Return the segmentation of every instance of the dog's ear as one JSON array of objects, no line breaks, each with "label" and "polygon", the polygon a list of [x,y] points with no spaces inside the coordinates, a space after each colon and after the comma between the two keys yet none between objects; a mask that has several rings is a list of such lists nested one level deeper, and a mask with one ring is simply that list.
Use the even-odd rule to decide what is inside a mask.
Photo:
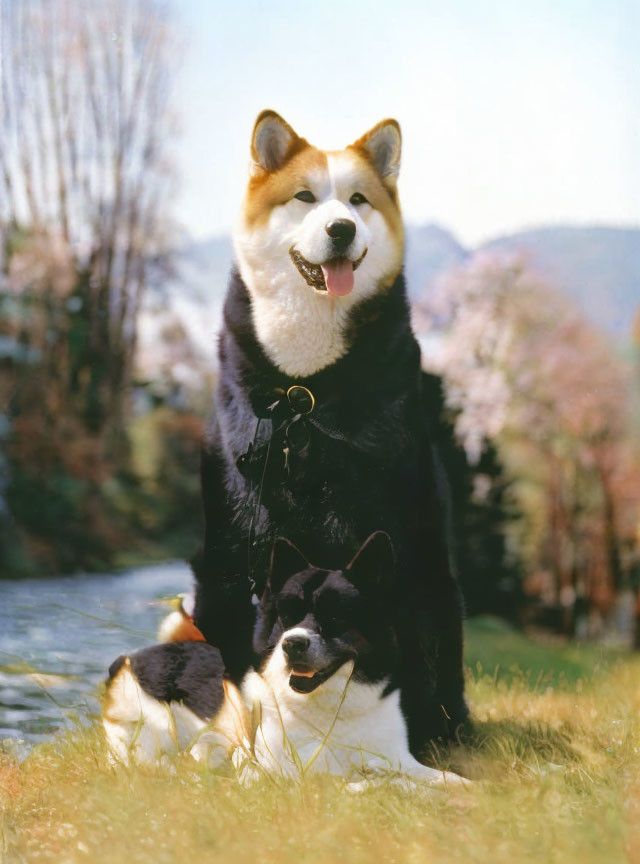
[{"label": "dog's ear", "polygon": [[366,156],[383,180],[394,183],[400,169],[401,149],[401,131],[398,122],[393,119],[384,119],[367,132],[352,145]]},{"label": "dog's ear", "polygon": [[395,567],[393,546],[390,537],[385,531],[379,530],[369,536],[346,569],[349,576],[354,583],[364,585],[381,585],[391,580]]},{"label": "dog's ear", "polygon": [[260,113],[255,123],[252,135],[251,152],[253,173],[273,172],[279,170],[291,156],[303,146],[307,146],[307,142],[298,136],[289,124],[278,114],[272,110],[265,110]]},{"label": "dog's ear", "polygon": [[268,585],[272,593],[278,593],[286,581],[293,575],[309,568],[309,563],[297,547],[284,537],[278,537],[275,541],[272,549],[271,562]]}]

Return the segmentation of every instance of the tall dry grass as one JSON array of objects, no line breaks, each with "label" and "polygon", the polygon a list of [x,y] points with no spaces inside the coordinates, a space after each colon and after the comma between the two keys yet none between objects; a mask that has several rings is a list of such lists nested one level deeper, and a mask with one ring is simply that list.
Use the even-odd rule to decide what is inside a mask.
[{"label": "tall dry grass", "polygon": [[[419,787],[407,792],[386,781],[359,793],[350,792],[342,781],[326,777],[309,778],[300,783],[263,779],[247,790],[240,787],[230,771],[212,772],[181,756],[157,770],[111,766],[98,725],[81,728],[37,747],[22,764],[9,754],[0,757],[1,816],[0,847],[4,861],[181,862],[349,862],[372,861],[407,862],[572,862],[600,864],[640,860],[640,661],[634,658],[598,660],[593,650],[537,645],[503,629],[479,628],[471,633],[469,689],[475,724],[468,741],[432,755],[435,764],[461,771],[477,781],[471,789],[453,792]],[[487,675],[477,670],[478,657],[491,657],[500,645],[505,659],[516,657],[525,671],[527,655],[535,658],[529,674],[513,668]]]}]

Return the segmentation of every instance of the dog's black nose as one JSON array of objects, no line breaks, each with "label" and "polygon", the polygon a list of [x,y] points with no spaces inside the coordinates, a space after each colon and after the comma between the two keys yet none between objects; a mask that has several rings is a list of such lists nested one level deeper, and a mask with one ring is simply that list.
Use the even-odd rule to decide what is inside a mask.
[{"label": "dog's black nose", "polygon": [[291,659],[299,657],[309,648],[310,642],[308,637],[301,635],[291,635],[283,639],[282,648],[285,654]]},{"label": "dog's black nose", "polygon": [[325,228],[332,241],[334,248],[340,252],[344,252],[353,240],[356,232],[356,226],[355,222],[349,219],[336,219],[327,223]]}]

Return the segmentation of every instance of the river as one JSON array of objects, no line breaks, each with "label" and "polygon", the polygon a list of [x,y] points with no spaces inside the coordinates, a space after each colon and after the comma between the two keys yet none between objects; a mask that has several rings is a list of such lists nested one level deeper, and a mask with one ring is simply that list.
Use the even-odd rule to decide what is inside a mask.
[{"label": "river", "polygon": [[94,716],[100,710],[96,695],[110,664],[119,654],[132,651],[154,642],[159,621],[168,612],[158,601],[165,596],[189,590],[192,579],[188,565],[173,562],[142,567],[110,574],[0,582],[0,742],[22,755],[34,744],[82,718]]}]

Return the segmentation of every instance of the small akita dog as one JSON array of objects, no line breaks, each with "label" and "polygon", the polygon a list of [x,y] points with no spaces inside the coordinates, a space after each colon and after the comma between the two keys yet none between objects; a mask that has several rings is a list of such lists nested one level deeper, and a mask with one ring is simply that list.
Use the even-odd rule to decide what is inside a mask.
[{"label": "small akita dog", "polygon": [[386,614],[398,634],[400,702],[408,721],[411,751],[417,756],[430,739],[451,737],[467,716],[462,661],[462,599],[450,567],[446,525],[447,495],[438,456],[438,420],[420,364],[420,349],[412,332],[403,274],[403,228],[396,186],[402,148],[398,122],[385,119],[344,150],[327,152],[310,145],[273,111],[264,111],[256,121],[251,144],[251,165],[246,197],[233,239],[238,269],[231,274],[220,337],[215,416],[205,440],[202,468],[205,532],[202,548],[193,563],[196,580],[195,624],[209,643],[219,646],[229,678],[238,685],[255,659],[252,643],[256,608],[251,597],[263,593],[274,539],[283,535],[328,568],[341,568],[375,530],[385,530],[392,539],[397,566]]},{"label": "small akita dog", "polygon": [[261,772],[298,778],[311,772],[326,772],[352,779],[376,772],[393,772],[427,784],[460,783],[464,778],[421,765],[409,752],[406,723],[401,710],[397,676],[399,655],[397,634],[385,611],[394,558],[388,536],[380,532],[370,537],[346,570],[330,571],[312,567],[291,543],[280,539],[274,547],[272,571],[259,608],[256,638],[260,656],[256,671],[249,671],[239,689],[225,678],[219,649],[201,642],[157,645],[116,661],[110,670],[103,721],[111,751],[121,761],[157,762],[165,754],[184,751],[217,767],[231,754],[242,781],[252,779]]}]

